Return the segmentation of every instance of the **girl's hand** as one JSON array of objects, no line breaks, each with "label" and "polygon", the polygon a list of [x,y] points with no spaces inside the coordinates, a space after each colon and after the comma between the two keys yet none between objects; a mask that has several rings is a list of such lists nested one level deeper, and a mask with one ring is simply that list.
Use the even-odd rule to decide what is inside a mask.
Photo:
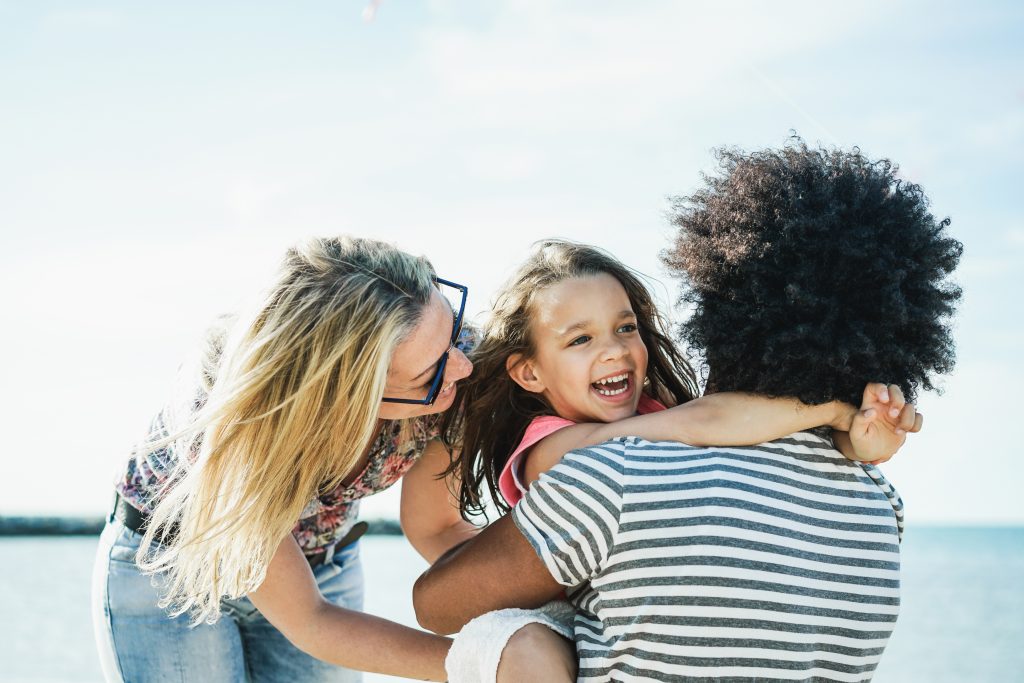
[{"label": "girl's hand", "polygon": [[923,425],[923,416],[916,412],[916,406],[905,401],[902,391],[897,385],[887,385],[879,383],[871,383],[866,386],[860,410],[854,418],[849,433],[856,460],[870,464],[879,464],[888,461],[905,442],[907,433],[920,431]]}]

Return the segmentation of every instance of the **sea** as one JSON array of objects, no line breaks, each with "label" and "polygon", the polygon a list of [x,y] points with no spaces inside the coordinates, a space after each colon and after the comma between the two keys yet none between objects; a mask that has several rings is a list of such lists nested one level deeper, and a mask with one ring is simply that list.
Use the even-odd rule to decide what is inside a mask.
[{"label": "sea", "polygon": [[[897,627],[874,678],[878,683],[1024,683],[1024,527],[966,527],[910,526],[903,538],[902,608]],[[90,576],[97,539],[92,537],[0,537],[0,683],[100,683],[102,679],[94,647],[89,608]],[[364,536],[362,555],[367,579],[366,608],[369,612],[409,625],[416,625],[410,601],[412,583],[426,565],[401,536]],[[365,683],[395,682],[403,679],[366,674]]]}]

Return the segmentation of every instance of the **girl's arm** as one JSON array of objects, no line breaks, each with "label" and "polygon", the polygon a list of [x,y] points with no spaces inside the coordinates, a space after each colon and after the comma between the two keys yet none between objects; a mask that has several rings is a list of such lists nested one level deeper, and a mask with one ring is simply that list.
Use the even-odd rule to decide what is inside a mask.
[{"label": "girl's arm", "polygon": [[360,612],[343,608],[327,601],[320,592],[308,563],[294,539],[289,535],[279,546],[269,565],[264,583],[248,596],[261,613],[297,647],[313,657],[347,668],[423,680],[446,681],[444,661],[451,643],[450,639],[424,632]]},{"label": "girl's arm", "polygon": [[428,562],[432,563],[448,549],[475,536],[480,529],[461,518],[458,499],[450,492],[456,488],[450,478],[441,476],[450,463],[448,452],[441,442],[435,439],[429,442],[421,458],[403,477],[400,510],[400,523],[405,535],[413,546]]},{"label": "girl's arm", "polygon": [[724,392],[711,394],[663,411],[630,417],[616,422],[579,424],[563,428],[538,442],[525,457],[525,485],[530,483],[557,463],[565,453],[575,449],[596,445],[613,438],[637,436],[653,441],[675,441],[698,446],[730,446],[751,445],[773,440],[803,430],[825,425],[843,431],[849,430],[857,409],[850,405],[837,401],[818,405],[808,405],[791,398],[774,398],[735,392]]},{"label": "girl's arm", "polygon": [[904,404],[902,392],[894,385],[871,383],[865,387],[862,410],[838,401],[811,406],[792,398],[773,398],[735,392],[714,393],[666,410],[632,417],[612,423],[595,423],[572,425],[550,435],[534,446],[526,456],[524,474],[527,485],[556,464],[566,452],[625,436],[638,436],[653,441],[664,440],[681,442],[697,446],[741,446],[767,442],[799,431],[826,425],[835,430],[835,445],[848,458],[859,461],[878,462],[886,460],[904,443],[906,432],[920,431],[920,416],[915,416],[913,404]]}]

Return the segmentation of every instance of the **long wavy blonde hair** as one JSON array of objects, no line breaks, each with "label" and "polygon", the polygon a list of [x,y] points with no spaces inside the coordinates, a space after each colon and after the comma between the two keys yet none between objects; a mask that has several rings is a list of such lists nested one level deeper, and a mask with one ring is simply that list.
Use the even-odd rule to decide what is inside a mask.
[{"label": "long wavy blonde hair", "polygon": [[169,447],[179,452],[178,463],[155,508],[136,559],[142,571],[162,573],[164,594],[162,605],[176,615],[189,612],[196,623],[217,621],[221,597],[239,597],[259,587],[275,550],[319,491],[337,486],[351,472],[374,435],[392,353],[417,324],[434,288],[434,271],[427,260],[407,255],[387,243],[345,237],[309,240],[289,250],[275,282],[250,314],[237,318],[224,338],[213,338],[201,367],[209,390],[204,403],[194,401],[184,427],[144,445],[146,452]]}]

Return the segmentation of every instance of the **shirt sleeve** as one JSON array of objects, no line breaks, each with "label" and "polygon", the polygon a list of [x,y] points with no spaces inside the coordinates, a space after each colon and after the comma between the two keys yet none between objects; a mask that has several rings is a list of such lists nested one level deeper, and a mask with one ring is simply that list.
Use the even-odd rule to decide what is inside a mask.
[{"label": "shirt sleeve", "polygon": [[513,505],[519,502],[529,488],[521,483],[521,473],[523,460],[522,455],[543,439],[565,427],[574,425],[574,422],[555,416],[542,416],[533,419],[527,428],[522,440],[507,461],[499,475],[498,487],[506,503]]},{"label": "shirt sleeve", "polygon": [[623,440],[614,440],[594,447],[570,452],[554,467],[540,476],[511,513],[518,528],[529,541],[550,573],[560,584],[572,587],[587,582],[600,573],[606,563],[617,537],[622,500],[623,460],[625,445]]},{"label": "shirt sleeve", "polygon": [[904,507],[902,499],[896,490],[877,467],[873,465],[862,463],[861,465],[864,471],[887,497],[893,509],[896,520],[898,538],[901,543],[904,530]]}]

